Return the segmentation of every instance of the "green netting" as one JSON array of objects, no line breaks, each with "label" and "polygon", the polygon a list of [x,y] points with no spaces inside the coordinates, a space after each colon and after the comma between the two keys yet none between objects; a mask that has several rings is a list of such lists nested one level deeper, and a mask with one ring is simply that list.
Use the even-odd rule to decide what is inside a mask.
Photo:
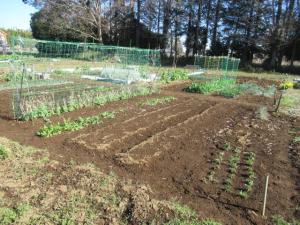
[{"label": "green netting", "polygon": [[235,58],[231,57],[217,56],[195,56],[195,65],[200,67],[200,69],[207,70],[211,70],[220,71],[219,75],[220,74],[222,75],[226,75],[230,76],[234,75],[234,72],[238,71],[240,60],[240,59]]},{"label": "green netting", "polygon": [[99,61],[110,60],[117,63],[124,64],[145,65],[160,66],[160,50],[143,49],[126,47],[112,46],[103,45],[91,43],[60,42],[52,41],[48,41],[15,37],[12,40],[12,44],[11,48],[15,55],[33,56],[41,58],[68,58],[81,60],[94,61]]},{"label": "green netting", "polygon": [[202,92],[209,92],[218,91],[222,90],[224,96],[229,96],[234,95],[233,91],[239,91],[235,88],[236,80],[236,73],[239,67],[240,59],[235,58],[231,57],[217,56],[195,56],[195,66],[199,67],[200,72],[195,75],[190,76],[191,79],[196,80],[204,80],[205,83],[198,86],[198,84],[194,84],[195,88],[198,92],[198,88]]}]

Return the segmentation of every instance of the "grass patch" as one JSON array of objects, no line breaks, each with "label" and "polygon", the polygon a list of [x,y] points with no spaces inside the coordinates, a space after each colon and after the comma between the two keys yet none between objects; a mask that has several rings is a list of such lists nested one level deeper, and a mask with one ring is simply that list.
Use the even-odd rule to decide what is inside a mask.
[{"label": "grass patch", "polygon": [[272,217],[272,221],[274,225],[300,225],[300,221],[296,220],[294,220],[291,222],[286,221],[281,215],[276,215]]},{"label": "grass patch", "polygon": [[145,101],[143,101],[137,104],[142,107],[145,106],[154,106],[162,104],[165,104],[173,101],[177,99],[176,98],[172,96],[166,96],[168,97],[157,98],[149,99]]},{"label": "grass patch", "polygon": [[0,145],[0,160],[4,160],[4,159],[8,158],[8,151],[5,149],[6,148]]},{"label": "grass patch", "polygon": [[[87,224],[111,224],[113,220],[115,224],[144,224],[189,225],[219,225],[221,224],[213,220],[199,220],[196,212],[184,205],[170,201],[153,199],[152,192],[148,187],[135,184],[133,182],[120,179],[113,173],[105,174],[92,164],[64,163],[55,162],[47,159],[47,151],[36,150],[37,154],[31,155],[34,151],[19,144],[0,137],[0,144],[11,152],[8,160],[3,161],[0,165],[0,180],[2,193],[0,191],[0,225],[20,224],[25,225],[56,224],[64,225]],[[39,171],[34,176],[31,172],[34,168]],[[11,195],[8,193],[14,193],[17,187],[18,195]],[[19,178],[19,172],[22,172],[22,178]],[[26,203],[30,201],[30,205]]]},{"label": "grass patch", "polygon": [[292,96],[283,96],[281,101],[281,105],[290,107],[295,106],[296,103],[297,105],[297,100]]},{"label": "grass patch", "polygon": [[203,221],[198,220],[197,215],[197,213],[188,207],[179,203],[175,202],[174,202],[171,207],[174,210],[175,214],[175,218],[174,218],[170,221],[166,223],[163,224],[166,225],[223,225],[220,223],[210,219],[202,220]]},{"label": "grass patch", "polygon": [[13,223],[19,219],[21,217],[30,209],[30,205],[26,204],[22,204],[15,208],[10,208],[4,207],[0,208],[0,225],[9,225]]},{"label": "grass patch", "polygon": [[85,117],[84,118],[80,117],[78,120],[72,121],[67,120],[62,123],[61,123],[46,125],[37,132],[37,135],[41,137],[50,137],[63,133],[63,132],[74,131],[82,129],[90,125],[93,125],[101,123],[103,119],[114,118],[115,116],[115,112],[104,112],[100,114],[95,116]]}]

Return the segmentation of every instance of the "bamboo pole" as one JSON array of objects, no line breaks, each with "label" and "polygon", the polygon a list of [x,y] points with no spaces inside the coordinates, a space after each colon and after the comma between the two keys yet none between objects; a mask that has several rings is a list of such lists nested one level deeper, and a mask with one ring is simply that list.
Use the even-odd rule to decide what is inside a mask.
[{"label": "bamboo pole", "polygon": [[266,180],[265,186],[264,197],[263,207],[262,216],[265,217],[265,213],[267,200],[268,185],[269,181],[269,175],[267,175]]}]

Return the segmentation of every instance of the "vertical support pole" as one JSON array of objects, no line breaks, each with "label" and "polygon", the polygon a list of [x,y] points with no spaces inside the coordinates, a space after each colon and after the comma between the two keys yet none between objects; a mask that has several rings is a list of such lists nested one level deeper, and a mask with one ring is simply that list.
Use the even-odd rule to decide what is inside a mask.
[{"label": "vertical support pole", "polygon": [[269,175],[267,175],[266,180],[265,186],[264,197],[263,207],[262,216],[265,217],[265,213],[267,198],[268,187],[269,179]]}]

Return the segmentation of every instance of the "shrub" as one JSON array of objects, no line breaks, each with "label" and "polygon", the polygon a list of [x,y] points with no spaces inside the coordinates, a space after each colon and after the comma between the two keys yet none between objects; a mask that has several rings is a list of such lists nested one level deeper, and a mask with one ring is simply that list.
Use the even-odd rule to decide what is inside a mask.
[{"label": "shrub", "polygon": [[293,85],[294,89],[300,89],[300,81],[297,82],[293,84],[295,85]]},{"label": "shrub", "polygon": [[293,84],[294,86],[293,82],[289,81],[285,81],[284,83],[280,84],[280,88],[281,90],[285,90],[288,89],[293,88]]}]

